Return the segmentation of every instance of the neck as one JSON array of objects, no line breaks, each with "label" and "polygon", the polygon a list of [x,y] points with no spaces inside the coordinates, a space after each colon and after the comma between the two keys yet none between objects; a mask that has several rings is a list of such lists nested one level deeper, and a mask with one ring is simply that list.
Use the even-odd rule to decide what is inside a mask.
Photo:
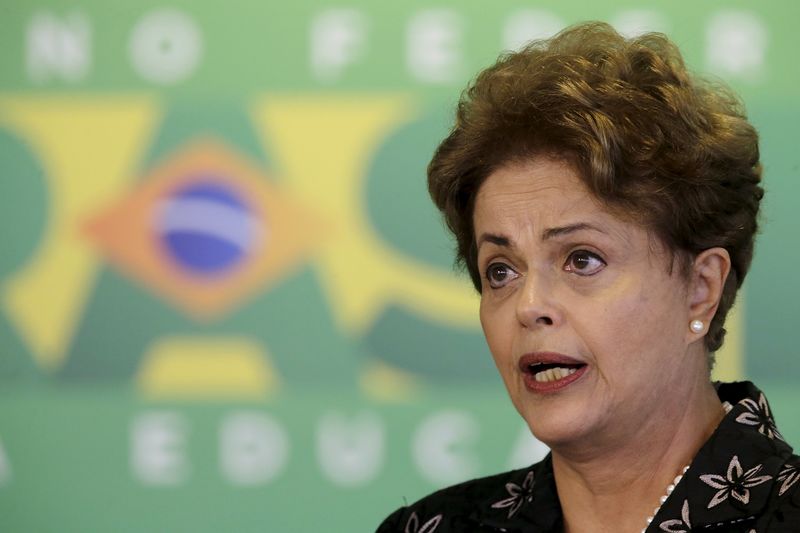
[{"label": "neck", "polygon": [[588,447],[553,449],[553,465],[558,494],[563,510],[566,533],[599,532],[639,532],[646,524],[647,517],[652,515],[667,487],[692,459],[723,418],[724,411],[712,385],[706,380],[695,385],[688,395],[674,395],[660,403],[648,419],[648,423],[632,430],[621,432],[622,437],[602,439]]}]

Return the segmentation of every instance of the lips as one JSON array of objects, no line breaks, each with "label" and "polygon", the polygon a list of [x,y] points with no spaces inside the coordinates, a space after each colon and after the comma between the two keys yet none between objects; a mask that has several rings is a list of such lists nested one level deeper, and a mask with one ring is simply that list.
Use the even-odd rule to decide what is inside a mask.
[{"label": "lips", "polygon": [[584,362],[562,354],[550,352],[538,352],[524,355],[519,362],[519,368],[522,373],[526,388],[533,392],[540,393],[550,393],[562,390],[583,376],[588,367]]}]

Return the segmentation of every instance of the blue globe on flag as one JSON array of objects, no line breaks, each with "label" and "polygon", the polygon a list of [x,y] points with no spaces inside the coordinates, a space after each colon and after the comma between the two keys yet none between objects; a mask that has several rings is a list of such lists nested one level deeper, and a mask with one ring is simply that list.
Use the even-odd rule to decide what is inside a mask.
[{"label": "blue globe on flag", "polygon": [[215,276],[224,274],[247,259],[260,237],[261,221],[237,191],[228,184],[207,176],[200,176],[191,184],[177,190],[158,207],[155,223],[157,235],[174,261],[188,273],[204,276]]}]

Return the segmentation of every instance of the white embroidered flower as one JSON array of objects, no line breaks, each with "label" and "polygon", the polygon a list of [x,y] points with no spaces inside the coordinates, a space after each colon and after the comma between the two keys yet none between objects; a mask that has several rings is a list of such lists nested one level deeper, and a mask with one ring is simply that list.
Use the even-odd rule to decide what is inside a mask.
[{"label": "white embroidered flower", "polygon": [[758,403],[750,398],[743,399],[739,402],[747,411],[740,414],[735,420],[739,423],[752,426],[758,426],[758,431],[770,438],[777,438],[784,440],[782,436],[777,429],[771,414],[769,406],[763,393],[759,395]]},{"label": "white embroidered flower", "polygon": [[443,515],[439,514],[435,516],[420,526],[420,520],[416,512],[413,511],[405,527],[405,533],[432,533],[435,531],[442,519]]},{"label": "white embroidered flower", "polygon": [[786,464],[777,477],[777,480],[782,482],[779,492],[779,496],[781,496],[793,485],[800,479],[800,466],[790,464]]},{"label": "white embroidered flower", "polygon": [[533,494],[534,476],[532,470],[526,476],[521,487],[514,483],[506,483],[505,487],[510,497],[494,503],[491,507],[496,509],[503,508],[509,508],[508,514],[508,518],[512,518],[525,503],[530,503],[533,499]]},{"label": "white embroidered flower", "polygon": [[750,495],[749,489],[765,482],[771,479],[770,475],[757,476],[763,465],[759,464],[744,473],[737,456],[733,456],[727,470],[727,473],[725,477],[715,474],[709,474],[701,475],[700,479],[708,485],[714,488],[719,489],[707,506],[710,509],[723,502],[730,496],[744,504],[748,504]]},{"label": "white embroidered flower", "polygon": [[663,532],[672,533],[690,533],[691,529],[691,525],[689,515],[689,509],[688,500],[684,500],[681,516],[681,519],[673,519],[665,521],[660,524],[660,528]]}]

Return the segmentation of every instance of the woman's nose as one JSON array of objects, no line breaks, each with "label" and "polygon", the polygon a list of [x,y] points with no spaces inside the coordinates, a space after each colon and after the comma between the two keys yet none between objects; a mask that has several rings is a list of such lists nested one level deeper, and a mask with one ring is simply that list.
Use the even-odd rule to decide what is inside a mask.
[{"label": "woman's nose", "polygon": [[528,272],[525,276],[525,282],[518,296],[516,312],[519,323],[528,329],[542,326],[551,326],[557,323],[557,312],[552,299],[552,291],[547,280],[543,276]]}]

